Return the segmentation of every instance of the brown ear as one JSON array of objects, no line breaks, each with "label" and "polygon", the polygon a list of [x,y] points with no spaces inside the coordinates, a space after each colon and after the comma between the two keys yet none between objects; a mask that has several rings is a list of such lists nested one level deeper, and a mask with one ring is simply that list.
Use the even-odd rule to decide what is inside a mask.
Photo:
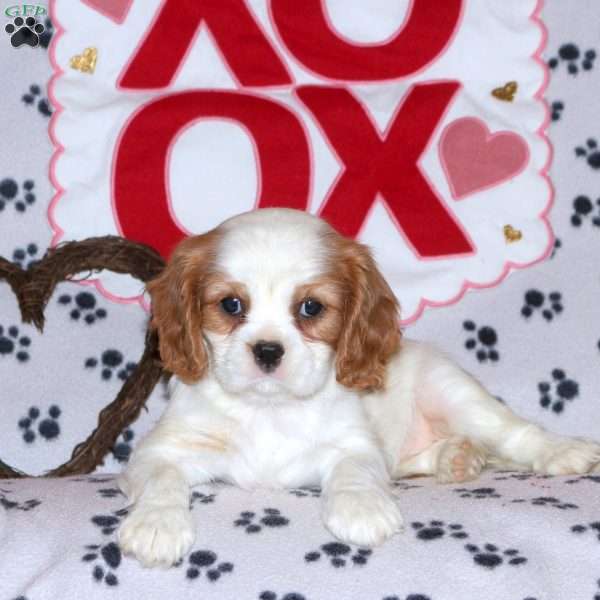
[{"label": "brown ear", "polygon": [[369,249],[361,244],[345,238],[340,238],[339,248],[342,252],[338,255],[347,293],[342,329],[337,348],[337,380],[345,386],[361,390],[376,390],[384,387],[386,368],[389,359],[399,348],[401,336],[399,325],[399,305],[393,293],[378,269]]},{"label": "brown ear", "polygon": [[187,238],[178,245],[163,272],[146,285],[152,299],[152,311],[151,326],[158,331],[160,355],[165,368],[187,383],[191,383],[198,380],[205,374],[208,364],[208,356],[202,334],[202,308],[201,303],[202,283],[214,257],[216,236],[214,231],[203,235]]}]

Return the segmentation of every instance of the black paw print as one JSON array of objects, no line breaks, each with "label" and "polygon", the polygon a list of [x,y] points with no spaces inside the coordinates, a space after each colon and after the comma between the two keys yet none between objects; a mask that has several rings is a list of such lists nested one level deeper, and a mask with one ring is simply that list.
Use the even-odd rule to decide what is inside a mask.
[{"label": "black paw print", "polygon": [[[102,353],[100,361],[102,367],[101,372],[101,376],[103,380],[109,381],[116,372],[118,378],[124,381],[130,376],[137,366],[136,362],[128,362],[123,365],[124,361],[123,353],[115,349],[108,349]],[[97,358],[91,357],[85,360],[85,368],[95,368],[99,362]]]},{"label": "black paw print", "polygon": [[571,217],[571,224],[576,227],[580,227],[585,219],[589,217],[594,209],[596,214],[592,215],[591,222],[595,227],[600,227],[600,198],[596,199],[595,205],[589,197],[584,195],[578,195],[573,201],[573,206],[574,212]]},{"label": "black paw print", "polygon": [[123,496],[123,494],[118,487],[111,487],[109,488],[101,488],[96,491],[101,497],[106,498],[113,498]]},{"label": "black paw print", "polygon": [[[551,372],[552,378],[552,383],[545,381],[538,383],[538,389],[541,394],[540,399],[540,405],[547,410],[550,406],[555,413],[562,413],[566,401],[571,401],[579,395],[579,386],[577,382],[567,377],[565,371],[557,368]],[[551,390],[554,385],[554,391]]]},{"label": "black paw print", "polygon": [[[56,439],[60,433],[60,426],[58,420],[61,414],[60,408],[53,404],[48,410],[47,417],[42,420],[38,423],[38,434],[48,441]],[[40,410],[36,407],[31,407],[28,412],[27,416],[20,419],[18,423],[18,427],[23,430],[23,440],[27,443],[31,443],[37,438],[33,426],[40,416]]]},{"label": "black paw print", "polygon": [[600,540],[600,521],[596,521],[586,524],[587,525],[578,524],[571,527],[571,532],[577,534],[581,534],[589,532],[593,533],[596,537],[599,542]]},{"label": "black paw print", "polygon": [[551,117],[554,122],[560,120],[562,113],[564,109],[564,103],[561,101],[553,101],[550,106],[551,110]]},{"label": "black paw print", "polygon": [[548,506],[556,508],[561,510],[576,509],[580,507],[572,503],[565,503],[554,497],[548,496],[541,496],[529,500],[523,499],[515,499],[510,502],[515,503],[525,503],[529,502],[531,505],[538,506]]},{"label": "black paw print", "polygon": [[35,184],[33,180],[25,180],[22,185],[24,194],[19,198],[19,186],[15,179],[7,178],[0,181],[0,213],[9,203],[13,203],[14,208],[18,212],[25,212],[26,208],[35,203],[36,199],[33,189]]},{"label": "black paw print", "polygon": [[256,515],[254,512],[246,511],[240,513],[240,518],[234,521],[234,525],[237,527],[244,527],[247,534],[260,532],[262,530],[262,526],[269,527],[281,527],[289,524],[289,520],[281,515],[279,509],[269,508],[263,509],[264,516],[260,519],[259,524],[255,523]]},{"label": "black paw print", "polygon": [[591,481],[595,483],[600,484],[600,475],[583,475],[578,477],[571,479],[565,481],[566,484],[574,484],[579,483],[583,481]]},{"label": "black paw print", "polygon": [[572,75],[577,75],[580,69],[588,71],[593,68],[596,57],[596,51],[592,49],[585,50],[582,59],[580,50],[578,46],[572,43],[568,43],[560,46],[558,53],[558,57],[551,58],[548,62],[548,66],[552,69],[556,69],[559,65],[561,61],[566,63],[568,72]]},{"label": "black paw print", "polygon": [[[410,594],[406,596],[405,600],[431,600],[429,596],[426,596],[422,594]],[[382,599],[383,600],[401,600],[403,599],[395,595],[393,596],[387,596]]]},{"label": "black paw print", "polygon": [[48,48],[52,37],[54,33],[54,28],[50,18],[47,17],[44,21],[45,30],[39,35],[39,46],[45,49]]},{"label": "black paw print", "polygon": [[305,596],[301,594],[294,592],[288,593],[283,596],[279,597],[275,592],[266,590],[268,591],[264,591],[258,596],[259,600],[306,600]]},{"label": "black paw print", "polygon": [[10,40],[13,47],[17,48],[23,45],[34,47],[38,46],[39,42],[39,35],[45,31],[44,25],[37,22],[35,18],[30,16],[25,19],[21,17],[17,17],[10,23],[5,26],[6,33],[10,35]]},{"label": "black paw print", "polygon": [[519,550],[513,549],[509,549],[502,551],[494,544],[488,543],[482,548],[473,544],[469,544],[465,545],[465,549],[473,555],[473,559],[476,564],[489,569],[493,569],[501,565],[506,561],[510,566],[517,566],[527,562],[527,558],[520,556]]},{"label": "black paw print", "polygon": [[510,480],[527,481],[531,479],[537,480],[550,479],[554,476],[547,474],[539,474],[531,472],[520,472],[500,471],[497,472],[502,475],[494,476],[494,480],[501,481]]},{"label": "black paw print", "polygon": [[332,566],[337,568],[344,567],[351,561],[355,565],[361,566],[367,564],[369,558],[372,554],[372,550],[362,548],[357,550],[353,553],[351,547],[341,542],[332,542],[324,544],[320,547],[321,551],[313,551],[305,554],[305,562],[315,562],[319,560],[323,553],[328,558]]},{"label": "black paw print", "polygon": [[559,249],[560,250],[561,249],[563,245],[561,239],[557,238],[556,238],[554,242],[553,248],[550,257],[550,259],[554,259]]},{"label": "black paw print", "polygon": [[[79,292],[74,297],[74,307],[70,312],[71,319],[76,321],[82,319],[85,323],[90,324],[95,323],[97,319],[104,319],[107,315],[106,309],[102,308],[96,308],[97,302],[95,296],[89,292]],[[64,306],[70,306],[73,300],[73,297],[68,294],[63,294],[58,299],[58,303]]]},{"label": "black paw print", "polygon": [[463,322],[463,329],[468,332],[476,332],[476,337],[471,337],[466,340],[465,347],[469,350],[476,350],[476,356],[479,362],[484,362],[489,360],[496,363],[499,359],[499,353],[496,348],[498,337],[496,332],[492,327],[484,326],[478,329],[475,323],[471,319]]},{"label": "black paw print", "polygon": [[127,463],[130,457],[132,451],[132,447],[131,443],[135,436],[134,431],[127,427],[120,435],[115,445],[111,450],[113,457],[120,463]]},{"label": "black paw print", "polygon": [[25,362],[29,360],[30,356],[27,350],[31,344],[31,339],[26,336],[20,336],[19,328],[16,326],[11,326],[5,331],[4,327],[0,324],[0,357],[7,355],[12,354],[16,351],[15,355],[18,361]]},{"label": "black paw print", "polygon": [[454,492],[458,493],[461,498],[483,499],[494,498],[500,498],[501,496],[496,490],[495,488],[489,487],[482,487],[480,488],[469,489],[465,488],[458,488],[454,489]]},{"label": "black paw print", "polygon": [[521,309],[521,315],[527,319],[530,318],[533,314],[539,310],[545,320],[550,321],[557,315],[561,313],[564,309],[562,302],[562,294],[557,291],[553,291],[548,294],[548,306],[546,306],[546,295],[538,289],[529,289],[524,296],[524,304]]},{"label": "black paw print", "polygon": [[216,493],[209,494],[205,494],[197,491],[193,491],[190,497],[190,503],[189,507],[191,511],[196,503],[203,504],[210,504],[214,503],[216,497]]},{"label": "black paw print", "polygon": [[48,99],[44,97],[41,97],[41,90],[40,86],[36,84],[33,84],[29,86],[29,91],[22,96],[22,101],[28,106],[36,105],[39,113],[46,117],[50,117],[52,113]]},{"label": "black paw print", "polygon": [[109,586],[114,586],[118,585],[118,579],[113,571],[117,570],[121,563],[122,557],[119,546],[114,542],[110,542],[104,545],[94,544],[85,546],[85,549],[89,551],[82,557],[82,561],[87,562],[99,561],[95,565],[92,572],[93,579],[99,583],[103,582]]},{"label": "black paw print", "polygon": [[426,524],[419,522],[412,522],[411,526],[416,533],[416,537],[423,541],[430,541],[442,538],[447,535],[455,539],[463,539],[469,537],[460,524],[454,523],[447,525],[442,521],[438,520],[433,520]]},{"label": "black paw print", "polygon": [[306,487],[296,488],[289,490],[289,493],[298,497],[304,497],[319,498],[321,495],[321,488],[314,486],[310,486]]},{"label": "black paw print", "polygon": [[106,515],[95,515],[91,518],[91,522],[97,527],[98,527],[103,535],[111,535],[116,531],[117,527],[121,522],[122,518],[126,516],[129,512],[127,508],[114,511],[110,514]]},{"label": "black paw print", "polygon": [[218,580],[222,574],[231,573],[235,566],[229,562],[222,562],[217,564],[218,558],[217,554],[209,550],[198,550],[191,553],[188,558],[189,567],[186,572],[187,579],[197,579],[201,574],[205,573],[210,582],[214,582]]},{"label": "black paw print", "polygon": [[26,248],[18,248],[14,250],[13,255],[13,262],[19,265],[21,268],[28,269],[33,266],[38,262],[40,262],[36,259],[38,252],[38,246],[34,243],[29,243]]},{"label": "black paw print", "polygon": [[[9,500],[6,496],[6,494],[11,494],[14,492],[8,489],[0,488],[0,506],[7,510],[15,509],[27,512],[33,509],[42,504],[41,500],[35,499],[31,499],[21,502],[13,500]],[[4,484],[11,483],[6,481],[2,483]]]},{"label": "black paw print", "polygon": [[577,157],[585,157],[588,165],[594,169],[600,169],[600,152],[598,149],[598,144],[595,138],[589,138],[586,142],[585,146],[579,146],[575,148],[575,153]]}]

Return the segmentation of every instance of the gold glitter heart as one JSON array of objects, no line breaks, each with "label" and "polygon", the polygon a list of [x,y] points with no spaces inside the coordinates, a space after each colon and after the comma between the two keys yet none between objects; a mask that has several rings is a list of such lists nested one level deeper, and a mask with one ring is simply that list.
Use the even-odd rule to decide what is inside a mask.
[{"label": "gold glitter heart", "polygon": [[73,56],[70,60],[70,67],[84,73],[93,74],[96,66],[97,58],[97,50],[93,47],[89,47],[84,50],[82,54]]},{"label": "gold glitter heart", "polygon": [[512,243],[521,240],[523,236],[521,231],[512,227],[510,224],[506,224],[503,229],[505,239],[507,243]]},{"label": "gold glitter heart", "polygon": [[512,102],[516,94],[518,87],[517,81],[509,81],[504,86],[493,89],[491,93],[494,97],[500,100],[508,102]]}]

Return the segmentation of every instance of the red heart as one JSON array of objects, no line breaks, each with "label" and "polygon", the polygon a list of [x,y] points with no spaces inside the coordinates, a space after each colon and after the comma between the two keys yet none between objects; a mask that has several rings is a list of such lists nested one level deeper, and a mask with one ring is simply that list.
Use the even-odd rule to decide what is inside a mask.
[{"label": "red heart", "polygon": [[116,23],[121,24],[124,20],[132,4],[133,0],[83,0],[85,4],[89,5],[90,7],[99,12]]},{"label": "red heart", "polygon": [[465,117],[453,121],[444,129],[439,142],[440,159],[454,199],[461,199],[468,195],[497,185],[514,177],[524,169],[529,159],[529,150],[526,142],[522,137],[512,132],[506,131],[491,133],[484,122],[477,118]]}]

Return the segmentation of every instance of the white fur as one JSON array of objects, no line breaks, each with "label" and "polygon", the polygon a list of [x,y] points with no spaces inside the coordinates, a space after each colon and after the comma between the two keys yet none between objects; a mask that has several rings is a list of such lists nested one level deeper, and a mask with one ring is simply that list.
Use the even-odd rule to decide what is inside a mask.
[{"label": "white fur", "polygon": [[[245,323],[229,335],[201,332],[211,355],[209,374],[193,386],[176,382],[170,403],[157,426],[137,447],[119,483],[134,505],[120,529],[119,540],[123,551],[137,557],[144,566],[171,566],[193,545],[195,531],[189,514],[189,487],[218,478],[245,488],[280,488],[316,485],[323,486],[323,523],[335,536],[347,542],[370,546],[380,543],[401,529],[402,519],[389,485],[389,476],[436,474],[441,481],[461,480],[459,462],[465,465],[465,478],[477,475],[488,452],[502,462],[548,473],[587,472],[600,461],[600,445],[553,435],[515,415],[448,359],[426,346],[406,340],[389,365],[385,391],[362,395],[337,383],[333,349],[325,343],[305,340],[294,324],[289,307],[295,289],[323,272],[326,253],[318,238],[324,226],[320,220],[296,211],[271,209],[246,214],[226,222],[217,258],[219,268],[248,288],[252,306]],[[281,366],[268,376],[257,368],[248,346],[260,339],[276,339],[286,347]],[[465,442],[473,444],[472,451],[466,449]]]}]

